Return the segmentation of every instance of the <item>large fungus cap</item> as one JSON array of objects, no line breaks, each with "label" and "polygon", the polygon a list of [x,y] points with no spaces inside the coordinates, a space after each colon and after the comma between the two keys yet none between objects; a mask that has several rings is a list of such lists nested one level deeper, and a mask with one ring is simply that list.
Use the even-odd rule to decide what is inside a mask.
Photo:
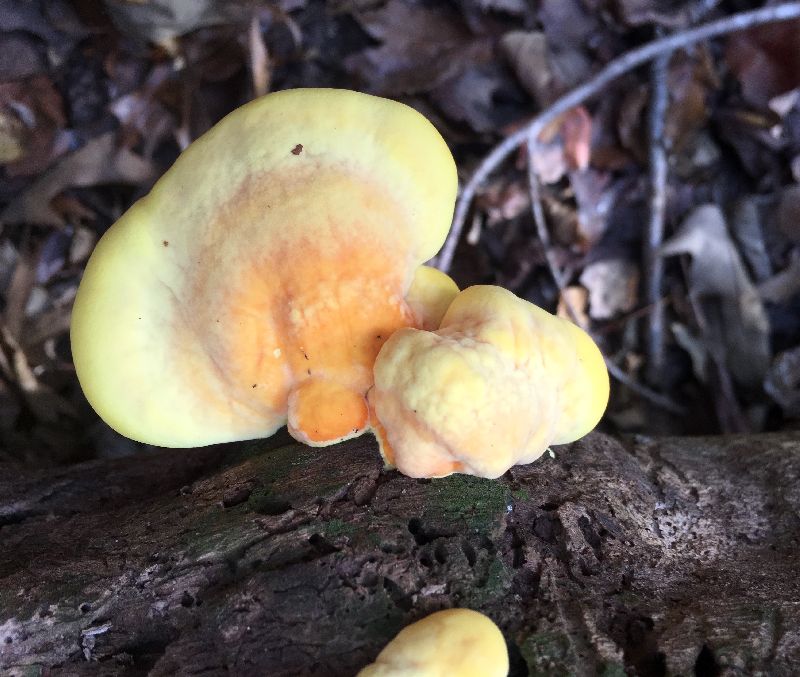
[{"label": "large fungus cap", "polygon": [[128,438],[165,446],[194,446],[270,435],[288,420],[291,434],[309,444],[327,444],[362,433],[369,423],[365,395],[371,385],[373,360],[386,339],[400,327],[422,324],[404,298],[419,266],[438,251],[449,227],[457,183],[454,161],[441,136],[424,117],[403,104],[349,91],[305,89],[271,94],[236,110],[188,148],[148,195],[134,205],[101,239],[87,266],[74,306],[71,336],[76,371],[88,400],[105,421]]},{"label": "large fungus cap", "polygon": [[467,609],[450,609],[431,614],[403,629],[381,652],[374,663],[361,670],[356,677],[506,677],[509,670],[509,661],[507,649],[502,633],[492,620],[479,612]]},{"label": "large fungus cap", "polygon": [[590,337],[574,324],[552,315],[499,287],[473,286],[455,296],[435,333],[407,327],[396,332],[382,348],[375,363],[375,384],[369,395],[375,428],[385,460],[412,477],[438,477],[458,472],[487,477],[499,477],[514,464],[531,463],[551,445],[575,441],[591,430],[601,418],[609,397],[609,379],[602,355]]}]

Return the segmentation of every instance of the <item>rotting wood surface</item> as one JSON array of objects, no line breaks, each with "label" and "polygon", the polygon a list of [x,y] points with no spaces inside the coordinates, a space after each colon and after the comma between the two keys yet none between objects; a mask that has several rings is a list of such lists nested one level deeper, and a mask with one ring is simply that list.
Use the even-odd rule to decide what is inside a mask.
[{"label": "rotting wood surface", "polygon": [[509,643],[513,675],[642,675],[795,674],[800,661],[800,435],[643,440],[627,445],[595,433],[531,465],[515,468],[498,481],[455,476],[441,480],[414,480],[383,469],[371,437],[321,449],[264,442],[185,451],[173,450],[27,475],[0,464],[0,673],[16,675],[354,675],[404,625],[442,607],[466,606],[484,611],[500,625]]}]

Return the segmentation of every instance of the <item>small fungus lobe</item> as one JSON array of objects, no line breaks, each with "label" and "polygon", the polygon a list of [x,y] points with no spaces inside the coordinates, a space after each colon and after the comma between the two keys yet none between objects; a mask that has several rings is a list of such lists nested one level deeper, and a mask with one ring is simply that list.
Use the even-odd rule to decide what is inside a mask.
[{"label": "small fungus lobe", "polygon": [[385,460],[411,477],[439,477],[458,472],[496,479],[513,465],[532,463],[552,445],[576,441],[595,427],[605,410],[609,394],[608,375],[601,352],[589,336],[572,323],[552,315],[499,287],[473,286],[459,293],[452,301],[435,332],[406,327],[395,332],[383,346],[374,365],[375,383],[369,394],[372,421]]},{"label": "small fungus lobe", "polygon": [[358,673],[357,677],[406,677],[410,675],[449,675],[461,677],[506,677],[509,669],[509,659],[505,640],[499,628],[485,615],[469,609],[447,609],[432,614],[404,628],[381,652],[374,663],[366,667]]}]

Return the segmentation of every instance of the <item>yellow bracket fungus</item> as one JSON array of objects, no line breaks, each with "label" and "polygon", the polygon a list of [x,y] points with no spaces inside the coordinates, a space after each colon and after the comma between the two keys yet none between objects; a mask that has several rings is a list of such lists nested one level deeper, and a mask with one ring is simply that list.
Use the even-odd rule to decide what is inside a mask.
[{"label": "yellow bracket fungus", "polygon": [[454,281],[446,274],[435,268],[427,266],[420,266],[416,271],[406,299],[415,317],[417,327],[427,330],[437,329],[451,302],[460,291]]},{"label": "yellow bracket fungus", "polygon": [[451,609],[434,613],[403,629],[381,652],[374,663],[361,670],[356,677],[506,677],[509,670],[509,659],[504,639],[498,627],[486,615],[467,609]]},{"label": "yellow bracket fungus", "polygon": [[457,472],[493,478],[504,474],[512,465],[529,463],[538,458],[550,445],[575,441],[591,430],[600,420],[609,398],[609,380],[603,357],[593,340],[580,328],[539,308],[496,286],[473,286],[457,294],[435,332],[409,328],[400,329],[383,345],[374,366],[375,384],[369,395],[375,429],[385,461],[411,477],[438,477]]},{"label": "yellow bracket fungus", "polygon": [[294,438],[311,445],[326,445],[375,430],[385,459],[407,475],[430,477],[462,472],[496,478],[514,464],[531,462],[550,445],[576,440],[597,424],[608,399],[608,377],[598,348],[582,330],[496,287],[474,287],[461,292],[445,273],[420,265],[438,251],[450,225],[457,187],[455,164],[443,138],[421,114],[397,102],[344,90],[300,89],[268,95],[237,109],[187,149],[147,196],[130,208],[100,240],[88,264],[74,306],[70,337],[77,374],[89,402],[110,426],[132,439],[163,446],[186,447],[269,436],[285,422]]},{"label": "yellow bracket fungus", "polygon": [[422,115],[400,103],[350,91],[303,89],[273,93],[237,109],[187,149],[145,198],[134,204],[102,238],[89,261],[74,306],[71,333],[73,355],[78,377],[89,402],[110,426],[132,439],[163,446],[184,447],[268,436],[288,421],[290,433],[306,444],[325,445],[363,433],[370,423],[366,395],[373,382],[373,361],[384,343],[399,327],[435,325],[441,312],[443,281],[431,281],[421,272],[411,301],[405,300],[420,265],[438,251],[450,226],[457,184],[455,165],[444,140]]}]

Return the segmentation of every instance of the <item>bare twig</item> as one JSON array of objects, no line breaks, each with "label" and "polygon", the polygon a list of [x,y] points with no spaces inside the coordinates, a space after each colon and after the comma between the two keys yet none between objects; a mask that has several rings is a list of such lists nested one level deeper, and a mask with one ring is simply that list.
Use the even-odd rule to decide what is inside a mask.
[{"label": "bare twig", "polygon": [[[530,154],[528,164],[528,173],[531,207],[538,236],[543,248],[548,267],[559,291],[563,291],[566,281],[562,272],[559,267],[552,249],[541,197],[540,185],[533,160],[533,155],[536,151],[534,140],[529,140],[528,150]],[[576,316],[570,302],[564,302],[573,322],[576,322]]]},{"label": "bare twig", "polygon": [[589,81],[567,93],[533,119],[529,124],[520,129],[496,146],[480,164],[470,179],[464,186],[456,206],[452,228],[436,262],[437,267],[444,271],[449,270],[471,203],[478,188],[504,160],[529,138],[537,139],[544,128],[572,108],[581,104],[598,93],[613,80],[660,55],[688,47],[699,42],[721,35],[744,30],[764,24],[800,18],[800,2],[788,2],[748,12],[738,13],[649,43],[626,53],[609,63]]},{"label": "bare twig", "polygon": [[664,363],[664,308],[661,298],[664,263],[658,252],[663,242],[666,201],[666,189],[668,169],[664,135],[666,113],[669,99],[667,83],[668,69],[671,53],[667,53],[654,60],[651,69],[651,92],[648,119],[650,192],[649,201],[649,216],[645,249],[646,302],[653,308],[648,317],[646,347],[650,381],[659,387],[662,383]]},{"label": "bare twig", "polygon": [[[669,102],[668,83],[668,69],[673,52],[668,52],[654,59],[650,72],[651,89],[648,116],[649,178],[649,216],[644,258],[646,302],[652,310],[648,315],[645,346],[648,361],[647,380],[659,388],[663,385],[665,360],[665,331],[664,327],[665,309],[662,297],[664,262],[658,252],[663,242],[665,221],[668,169],[666,141],[664,136],[666,116]],[[690,8],[690,22],[696,23],[717,6],[720,0],[702,0]],[[656,34],[663,38],[663,31]]]},{"label": "bare twig", "polygon": [[610,375],[615,379],[636,393],[656,406],[661,408],[675,415],[682,416],[686,415],[687,410],[668,397],[656,392],[636,381],[627,374],[614,362],[610,358],[605,358],[605,362]]},{"label": "bare twig", "polygon": [[[547,265],[559,291],[559,297],[570,318],[574,323],[579,325],[577,313],[569,296],[562,293],[565,286],[565,281],[549,246],[549,235],[542,207],[538,179],[532,167],[533,163],[529,163],[529,177],[531,189],[532,208],[534,213],[539,236],[545,250]],[[631,378],[609,358],[605,357],[605,362],[611,376],[628,387],[640,396],[655,405],[675,415],[686,415],[686,410],[668,397],[658,393]]]},{"label": "bare twig", "polygon": [[254,12],[249,26],[248,39],[249,44],[251,76],[252,80],[254,97],[261,97],[270,90],[271,72],[269,54],[262,35],[259,14]]}]

